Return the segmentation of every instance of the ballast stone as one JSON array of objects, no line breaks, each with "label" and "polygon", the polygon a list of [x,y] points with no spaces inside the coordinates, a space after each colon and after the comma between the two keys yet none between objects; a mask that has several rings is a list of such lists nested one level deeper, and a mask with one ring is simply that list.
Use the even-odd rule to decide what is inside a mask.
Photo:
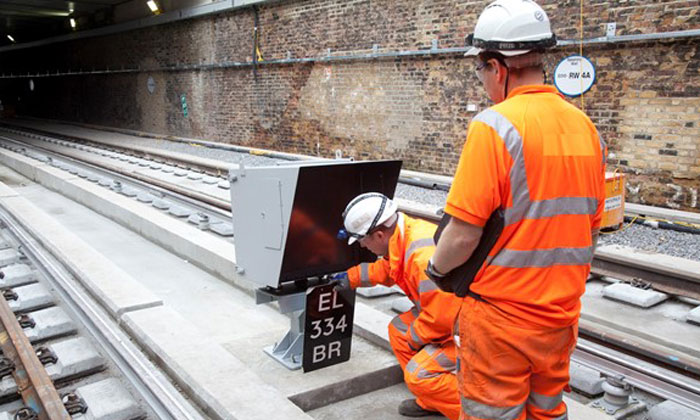
[{"label": "ballast stone", "polygon": [[641,289],[625,283],[614,283],[603,288],[602,292],[604,297],[620,301],[644,308],[648,308],[668,299],[668,295],[651,289]]}]

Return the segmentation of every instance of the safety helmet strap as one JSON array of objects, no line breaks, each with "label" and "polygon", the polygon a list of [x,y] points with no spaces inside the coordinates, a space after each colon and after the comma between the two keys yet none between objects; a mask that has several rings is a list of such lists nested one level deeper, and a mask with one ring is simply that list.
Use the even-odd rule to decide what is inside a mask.
[{"label": "safety helmet strap", "polygon": [[496,51],[500,50],[504,51],[515,50],[533,50],[549,48],[556,45],[557,43],[556,35],[554,34],[549,38],[532,41],[504,41],[486,40],[475,38],[473,33],[466,38],[466,45],[482,49],[483,50],[492,50]]}]

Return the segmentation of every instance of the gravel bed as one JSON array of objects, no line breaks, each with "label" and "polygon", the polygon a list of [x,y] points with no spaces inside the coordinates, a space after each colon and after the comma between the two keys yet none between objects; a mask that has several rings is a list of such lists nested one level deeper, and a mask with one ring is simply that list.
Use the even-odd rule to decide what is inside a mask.
[{"label": "gravel bed", "polygon": [[[611,234],[601,235],[599,244],[619,244],[650,252],[654,252],[689,259],[700,261],[700,235],[691,234],[647,227],[634,224],[623,230]],[[144,138],[136,141],[141,145],[181,153],[190,154],[201,157],[235,163],[242,161],[245,165],[256,166],[272,165],[283,160],[279,159],[192,145],[178,142],[149,139]],[[441,190],[430,190],[406,184],[398,184],[395,197],[428,205],[443,207],[448,193]]]},{"label": "gravel bed", "polygon": [[700,261],[700,235],[653,228],[646,226],[633,224],[623,230],[608,234],[601,235],[599,242],[602,245],[620,245],[627,246],[645,251],[652,252],[699,261]]}]

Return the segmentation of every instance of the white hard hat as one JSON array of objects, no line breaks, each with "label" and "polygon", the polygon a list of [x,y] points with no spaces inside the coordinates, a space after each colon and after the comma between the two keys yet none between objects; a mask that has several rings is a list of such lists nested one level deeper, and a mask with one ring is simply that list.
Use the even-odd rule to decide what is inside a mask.
[{"label": "white hard hat", "polygon": [[480,15],[473,33],[468,36],[467,45],[473,47],[466,52],[465,56],[474,56],[484,51],[490,51],[497,52],[505,56],[514,56],[524,54],[537,49],[542,49],[556,45],[556,38],[551,29],[549,20],[545,12],[538,4],[531,0],[496,0],[488,5]]},{"label": "white hard hat", "polygon": [[352,244],[366,235],[373,229],[386,221],[397,212],[397,205],[390,199],[381,193],[373,192],[361,194],[349,202],[342,215],[346,232],[349,235],[348,244]]}]

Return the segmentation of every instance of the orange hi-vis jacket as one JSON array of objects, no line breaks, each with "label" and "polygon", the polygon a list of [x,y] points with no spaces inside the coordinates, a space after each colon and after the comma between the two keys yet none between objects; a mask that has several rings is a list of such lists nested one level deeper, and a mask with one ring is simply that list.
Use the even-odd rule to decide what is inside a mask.
[{"label": "orange hi-vis jacket", "polygon": [[440,291],[435,283],[427,277],[424,271],[435,249],[433,237],[436,228],[434,224],[399,213],[397,228],[390,238],[388,255],[372,263],[364,263],[347,270],[351,287],[365,287],[381,284],[387,286],[398,285],[413,302],[419,313],[408,329],[409,346],[416,351],[428,344],[453,340],[452,331],[462,301],[454,295]]},{"label": "orange hi-vis jacket", "polygon": [[505,224],[503,232],[471,285],[471,290],[516,319],[546,327],[563,327],[575,324],[580,312],[580,296],[585,292],[585,283],[593,256],[592,232],[599,230],[604,203],[604,181],[606,147],[593,124],[585,114],[564,100],[554,87],[542,85],[521,86],[510,92],[508,99],[478,114],[471,123],[445,209],[452,216],[476,226],[483,226],[493,211],[500,207],[505,210]]}]

